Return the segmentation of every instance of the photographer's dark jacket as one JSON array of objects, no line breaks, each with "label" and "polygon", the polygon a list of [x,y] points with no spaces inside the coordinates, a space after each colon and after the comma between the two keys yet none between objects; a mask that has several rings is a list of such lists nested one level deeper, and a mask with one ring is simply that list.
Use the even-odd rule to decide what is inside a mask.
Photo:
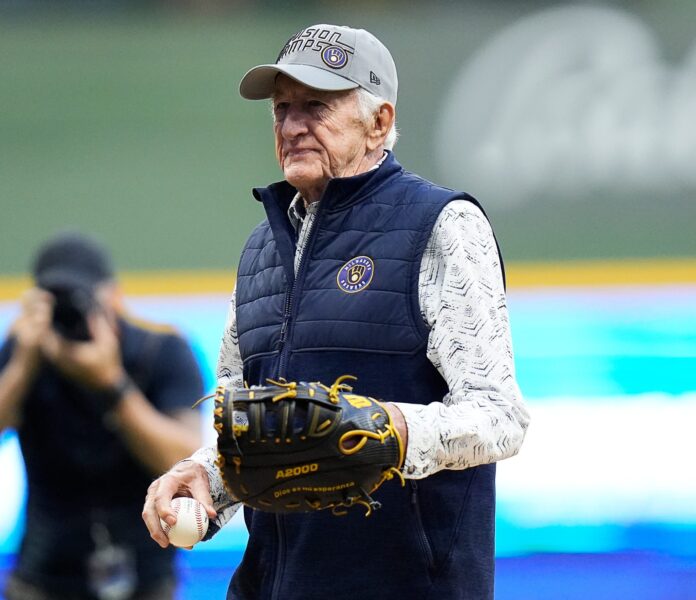
[{"label": "photographer's dark jacket", "polygon": [[[296,190],[284,182],[254,191],[269,217],[251,234],[240,260],[237,284],[237,326],[245,380],[251,385],[264,383],[267,377],[330,383],[343,374],[356,375],[355,392],[399,402],[420,403],[440,402],[447,391],[446,383],[425,355],[428,329],[420,314],[417,284],[422,255],[436,219],[447,202],[457,199],[476,201],[465,194],[442,188],[403,170],[390,152],[380,168],[362,175],[329,181],[296,274],[294,270],[295,234],[286,213]],[[280,516],[246,509],[245,516],[250,535],[245,556],[231,583],[228,598],[237,600],[266,599],[289,600],[379,598],[487,599],[493,597],[495,464],[457,471],[445,470],[402,488],[394,481],[386,483],[374,495],[383,507],[367,519],[359,508],[339,519],[328,512]],[[349,280],[345,275],[356,264],[360,267]]]},{"label": "photographer's dark jacket", "polygon": [[[28,489],[25,530],[14,574],[27,581],[55,593],[88,595],[88,561],[96,549],[94,535],[103,536],[105,527],[112,544],[125,550],[127,562],[134,565],[142,588],[154,585],[173,574],[173,550],[163,550],[152,542],[140,516],[145,495],[153,476],[131,454],[104,412],[104,398],[68,379],[49,364],[44,364],[24,400],[18,435],[26,470]],[[203,387],[197,362],[187,342],[168,328],[158,331],[121,319],[119,326],[122,360],[129,375],[151,403],[160,411],[168,413],[190,407],[191,402],[202,395]],[[4,368],[11,355],[13,342],[10,338],[0,349],[0,369]]]}]

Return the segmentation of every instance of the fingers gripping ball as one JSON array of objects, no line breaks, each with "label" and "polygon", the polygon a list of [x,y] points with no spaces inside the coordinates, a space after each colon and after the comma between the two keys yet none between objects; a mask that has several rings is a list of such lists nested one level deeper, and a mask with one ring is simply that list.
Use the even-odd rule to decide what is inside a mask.
[{"label": "fingers gripping ball", "polygon": [[251,388],[218,388],[215,400],[215,425],[218,435],[218,467],[229,493],[235,498],[256,509],[280,513],[307,512],[330,508],[334,514],[345,514],[345,508],[359,504],[366,508],[367,515],[380,506],[370,495],[387,480],[397,477],[404,485],[400,471],[404,457],[403,444],[386,408],[376,399],[351,393],[353,389],[343,382],[352,376],[342,376],[330,387],[317,382],[310,383],[267,380],[270,385]]},{"label": "fingers gripping ball", "polygon": [[208,517],[205,509],[202,504],[194,499],[186,497],[180,497],[172,499],[171,507],[177,519],[175,524],[171,527],[165,522],[160,520],[162,528],[167,535],[171,544],[178,547],[189,547],[194,545],[200,541],[206,533],[208,528]]}]

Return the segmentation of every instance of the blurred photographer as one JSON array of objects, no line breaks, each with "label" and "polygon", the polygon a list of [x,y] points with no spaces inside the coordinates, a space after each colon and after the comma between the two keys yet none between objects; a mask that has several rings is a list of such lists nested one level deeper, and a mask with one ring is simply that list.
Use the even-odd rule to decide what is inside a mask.
[{"label": "blurred photographer", "polygon": [[0,430],[16,428],[27,472],[28,494],[25,532],[16,566],[4,594],[9,600],[88,599],[172,599],[174,592],[173,553],[153,545],[140,518],[142,499],[151,480],[201,446],[199,413],[189,408],[203,393],[201,373],[187,342],[170,329],[149,327],[126,317],[109,255],[97,241],[76,232],[55,236],[39,249],[32,268],[36,287],[23,294],[20,313],[0,350]]}]

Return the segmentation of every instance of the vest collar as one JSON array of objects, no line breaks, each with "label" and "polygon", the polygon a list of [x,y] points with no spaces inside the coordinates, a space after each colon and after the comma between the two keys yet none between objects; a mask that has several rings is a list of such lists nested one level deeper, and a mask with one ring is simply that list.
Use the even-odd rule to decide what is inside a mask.
[{"label": "vest collar", "polygon": [[[324,193],[320,200],[322,211],[334,211],[343,209],[356,203],[372,193],[390,179],[404,170],[391,151],[387,151],[387,155],[380,166],[376,169],[352,177],[336,178],[330,180]],[[279,207],[282,211],[286,213],[297,190],[286,181],[281,181],[264,188],[253,188],[254,197],[268,207],[269,202]]]}]

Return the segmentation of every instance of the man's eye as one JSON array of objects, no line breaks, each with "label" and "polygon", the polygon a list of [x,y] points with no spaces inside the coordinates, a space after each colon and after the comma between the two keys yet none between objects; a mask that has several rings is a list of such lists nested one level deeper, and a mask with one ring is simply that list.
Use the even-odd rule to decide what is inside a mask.
[{"label": "man's eye", "polygon": [[274,111],[276,112],[283,111],[287,110],[288,103],[282,102],[278,102],[274,107]]},{"label": "man's eye", "polygon": [[308,105],[312,108],[320,108],[325,106],[326,105],[322,102],[318,100],[309,100]]}]

